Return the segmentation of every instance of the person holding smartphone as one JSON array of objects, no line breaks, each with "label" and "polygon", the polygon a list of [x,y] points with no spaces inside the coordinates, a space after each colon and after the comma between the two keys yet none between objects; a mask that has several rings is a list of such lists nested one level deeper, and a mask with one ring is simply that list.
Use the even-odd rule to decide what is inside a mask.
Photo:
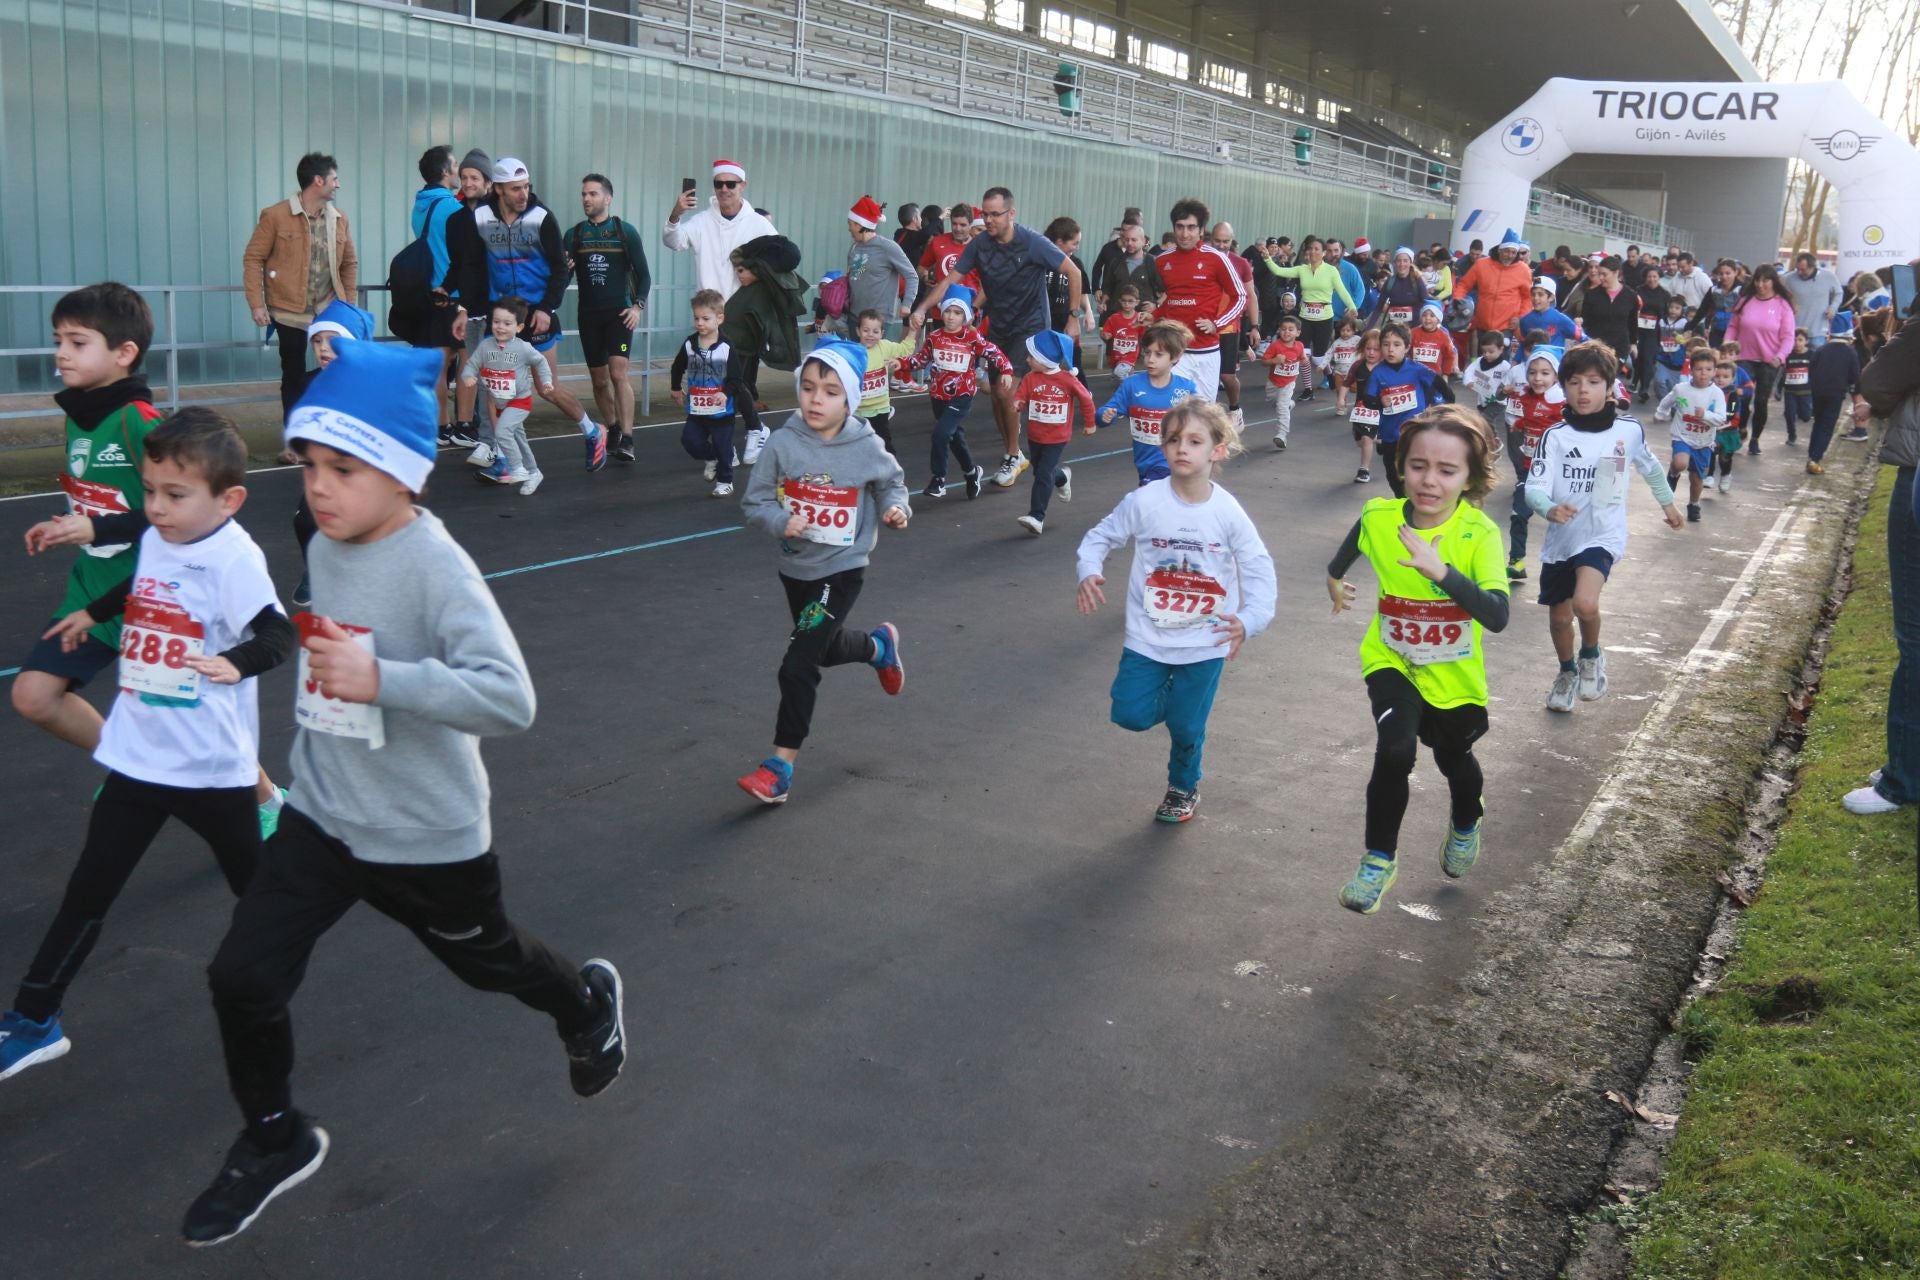
[{"label": "person holding smartphone", "polygon": [[730,258],[732,251],[761,236],[779,234],[770,219],[756,212],[745,200],[747,180],[743,166],[731,159],[716,159],[711,166],[712,196],[707,209],[698,208],[697,180],[685,177],[680,196],[670,211],[664,227],[663,242],[669,251],[692,251],[695,259],[696,289],[713,289],[728,299],[739,286]]}]

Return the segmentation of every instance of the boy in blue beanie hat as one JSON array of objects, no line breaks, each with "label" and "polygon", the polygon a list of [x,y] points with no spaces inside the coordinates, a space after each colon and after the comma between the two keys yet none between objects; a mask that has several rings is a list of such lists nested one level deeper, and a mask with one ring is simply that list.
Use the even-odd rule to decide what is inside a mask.
[{"label": "boy in blue beanie hat", "polygon": [[300,639],[292,792],[208,971],[229,1078],[245,1124],[215,1178],[185,1215],[182,1231],[189,1244],[213,1245],[242,1232],[273,1197],[313,1175],[325,1157],[330,1140],[291,1100],[293,1042],[288,1008],[319,938],[359,900],[409,929],[454,974],[476,989],[506,992],[553,1018],[567,1049],[573,1090],[590,1097],[614,1082],[625,1057],[621,983],[611,963],[593,959],[577,970],[506,917],[488,813],[489,789],[477,739],[524,729],[533,721],[535,695],[519,648],[477,568],[434,515],[414,504],[432,469],[437,444],[434,382],[444,370],[439,352],[346,342],[289,415],[286,437],[302,455],[307,498],[321,534],[309,551],[315,612],[296,616]]},{"label": "boy in blue beanie hat", "polygon": [[742,506],[748,521],[780,540],[782,583],[794,624],[777,678],[781,692],[772,754],[737,784],[766,805],[786,802],[798,753],[809,732],[823,667],[864,662],[876,669],[884,692],[899,695],[905,682],[897,628],[889,621],[870,633],[848,630],[843,625],[859,595],[879,524],[904,530],[912,514],[902,469],[867,422],[854,415],[866,369],[866,349],[857,343],[828,338],[815,345],[796,372],[800,410],[772,434],[752,469]]}]

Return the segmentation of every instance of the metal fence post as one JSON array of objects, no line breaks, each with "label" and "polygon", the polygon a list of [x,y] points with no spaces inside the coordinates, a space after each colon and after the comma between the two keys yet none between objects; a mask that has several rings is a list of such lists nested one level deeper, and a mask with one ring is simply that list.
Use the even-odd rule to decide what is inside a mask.
[{"label": "metal fence post", "polygon": [[804,77],[805,55],[806,45],[804,32],[807,19],[806,0],[797,0],[794,37],[793,60],[796,77]]},{"label": "metal fence post", "polygon": [[894,50],[894,17],[890,10],[885,16],[885,52],[883,60],[883,94],[891,97],[891,67]]},{"label": "metal fence post", "polygon": [[968,34],[963,31],[960,38],[960,58],[959,73],[956,79],[956,108],[963,110],[965,105],[969,50]]},{"label": "metal fence post", "polygon": [[179,381],[179,339],[175,290],[168,286],[163,292],[167,327],[168,355],[167,363],[168,373],[168,408],[170,412],[178,410],[180,402]]}]

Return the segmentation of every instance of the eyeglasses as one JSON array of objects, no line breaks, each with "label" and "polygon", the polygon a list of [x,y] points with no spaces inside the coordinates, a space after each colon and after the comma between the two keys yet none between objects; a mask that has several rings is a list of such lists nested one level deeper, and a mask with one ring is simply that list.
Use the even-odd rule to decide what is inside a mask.
[{"label": "eyeglasses", "polygon": [[736,180],[714,180],[712,184],[715,189],[736,189],[742,184]]},{"label": "eyeglasses", "polygon": [[990,219],[1004,218],[1009,216],[1010,210],[1004,210],[998,211],[983,209],[982,214],[983,218]]}]

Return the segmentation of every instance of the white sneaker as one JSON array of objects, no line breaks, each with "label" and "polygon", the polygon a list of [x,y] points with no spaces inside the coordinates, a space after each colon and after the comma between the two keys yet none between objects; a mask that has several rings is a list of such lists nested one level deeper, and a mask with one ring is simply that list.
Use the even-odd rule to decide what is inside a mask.
[{"label": "white sneaker", "polygon": [[1571,712],[1574,708],[1578,683],[1578,677],[1576,672],[1562,670],[1556,673],[1553,685],[1546,702],[1547,710],[1560,712]]},{"label": "white sneaker", "polygon": [[1603,650],[1592,659],[1580,658],[1577,663],[1578,695],[1581,700],[1589,701],[1598,700],[1607,692],[1608,685],[1605,654]]},{"label": "white sneaker", "polygon": [[544,476],[539,470],[535,470],[525,478],[524,482],[520,485],[519,492],[521,496],[530,496],[534,494],[542,483]]},{"label": "white sneaker", "polygon": [[505,472],[499,476],[499,483],[509,485],[523,484],[532,478],[532,473],[525,470],[515,470]]},{"label": "white sneaker", "polygon": [[1731,493],[1731,474],[1726,474],[1719,477],[1717,486],[1718,490],[1722,495]]},{"label": "white sneaker", "polygon": [[1876,785],[1883,777],[1884,769],[1876,768],[1869,776],[1869,785]]},{"label": "white sneaker", "polygon": [[492,465],[496,457],[495,449],[489,444],[483,441],[476,446],[466,460],[467,464],[484,468]]},{"label": "white sneaker", "polygon": [[1850,813],[1862,816],[1873,816],[1896,812],[1902,807],[1883,796],[1874,785],[1849,791],[1843,798],[1843,806]]},{"label": "white sneaker", "polygon": [[1056,494],[1062,502],[1072,502],[1072,473],[1070,468],[1063,467],[1057,472]]},{"label": "white sneaker", "polygon": [[756,462],[770,435],[770,428],[762,427],[746,433],[744,455],[740,458],[745,464],[750,466]]},{"label": "white sneaker", "polygon": [[733,484],[726,482],[719,482],[714,485],[710,495],[716,498],[730,497],[734,492]]},{"label": "white sneaker", "polygon": [[1243,431],[1245,426],[1244,415],[1243,409],[1239,408],[1235,408],[1229,411],[1231,419],[1237,431]]},{"label": "white sneaker", "polygon": [[998,488],[1011,488],[1021,473],[1029,468],[1030,462],[1022,453],[1004,456],[1001,466],[994,476],[994,483]]},{"label": "white sneaker", "polygon": [[708,482],[713,482],[717,473],[717,460],[711,460],[705,463],[703,471],[703,479]]},{"label": "white sneaker", "polygon": [[1023,515],[1017,518],[1016,523],[1025,529],[1031,534],[1037,536],[1043,533],[1044,528],[1043,521],[1030,515]]},{"label": "white sneaker", "polygon": [[1286,450],[1288,443],[1288,436],[1283,433],[1276,433],[1273,437],[1274,446],[1279,450]]}]

